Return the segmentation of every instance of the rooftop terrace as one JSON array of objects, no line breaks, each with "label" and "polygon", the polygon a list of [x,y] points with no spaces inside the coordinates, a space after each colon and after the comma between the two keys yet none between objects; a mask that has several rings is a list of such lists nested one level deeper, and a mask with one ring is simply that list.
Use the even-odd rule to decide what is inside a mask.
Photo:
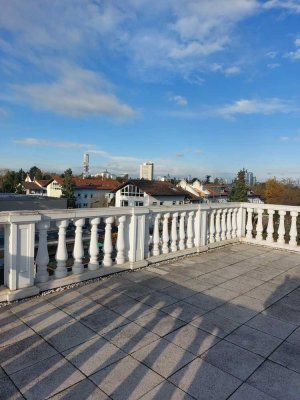
[{"label": "rooftop terrace", "polygon": [[[300,400],[300,254],[251,244],[236,243],[196,255],[104,278],[92,283],[81,283],[75,288],[49,294],[6,306],[0,309],[0,399],[97,399],[188,400],[193,399],[216,400],[269,400],[273,399]],[[252,227],[248,219],[249,240]]]}]

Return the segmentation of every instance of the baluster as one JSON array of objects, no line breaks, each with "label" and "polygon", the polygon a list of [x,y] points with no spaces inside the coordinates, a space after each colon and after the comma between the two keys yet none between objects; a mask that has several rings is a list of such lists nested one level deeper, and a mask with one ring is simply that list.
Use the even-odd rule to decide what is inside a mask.
[{"label": "baluster", "polygon": [[221,236],[221,240],[226,240],[226,226],[227,228],[226,219],[227,209],[223,209],[222,215],[221,228],[222,226]]},{"label": "baluster", "polygon": [[278,230],[278,236],[277,243],[280,244],[285,244],[285,237],[284,239],[285,231],[285,224],[284,224],[286,212],[287,211],[281,210],[280,209],[279,214],[280,218]]},{"label": "baluster", "polygon": [[171,250],[172,252],[176,252],[178,250],[177,241],[178,237],[177,232],[177,223],[178,213],[173,213],[172,219],[171,234]]},{"label": "baluster", "polygon": [[291,218],[291,223],[290,234],[289,232],[290,238],[289,245],[295,247],[297,246],[297,220],[298,212],[296,211],[292,211],[290,213],[292,220]]},{"label": "baluster", "polygon": [[268,218],[267,235],[266,241],[269,243],[273,243],[274,241],[273,235],[274,231],[273,218],[273,214],[274,216],[275,211],[271,209],[269,209],[268,212],[269,217]]},{"label": "baluster", "polygon": [[160,254],[160,249],[159,247],[160,241],[159,226],[160,222],[161,214],[156,214],[155,217],[154,225],[153,238],[153,256],[156,256]]},{"label": "baluster", "polygon": [[109,217],[105,219],[106,226],[105,227],[105,234],[103,250],[104,251],[103,266],[108,267],[112,266],[112,261],[111,254],[113,249],[112,245],[111,228],[112,230],[111,224],[113,223],[114,219],[113,217]]},{"label": "baluster", "polygon": [[125,248],[124,225],[126,220],[126,216],[122,216],[118,218],[119,224],[118,228],[117,245],[117,252],[116,263],[119,264],[124,264],[125,260]]},{"label": "baluster", "polygon": [[237,236],[237,215],[238,209],[236,208],[234,208],[232,214],[232,238],[236,238]]},{"label": "baluster", "polygon": [[88,269],[91,270],[96,270],[99,268],[98,253],[99,255],[98,236],[98,226],[100,222],[100,218],[96,217],[98,218],[93,218],[90,220],[91,228],[91,235],[89,249],[90,260],[88,265]]},{"label": "baluster", "polygon": [[256,229],[257,234],[256,235],[256,240],[261,241],[263,240],[263,225],[262,221],[264,210],[262,209],[258,209],[257,211],[258,215],[258,219]]},{"label": "baluster", "polygon": [[229,241],[232,237],[232,211],[233,211],[232,209],[228,209],[227,216],[227,230],[226,237]]},{"label": "baluster", "polygon": [[247,208],[247,216],[246,233],[246,238],[248,239],[252,239],[253,237],[252,232],[253,228],[252,219],[253,209],[251,208]]},{"label": "baluster", "polygon": [[171,214],[168,213],[164,214],[163,227],[163,240],[162,253],[165,254],[169,253],[169,237],[168,226],[168,222],[170,215]]},{"label": "baluster", "polygon": [[221,214],[223,210],[222,209],[218,209],[216,215],[216,233],[215,238],[216,242],[220,242],[221,238]]},{"label": "baluster", "polygon": [[180,239],[179,244],[179,248],[180,250],[184,250],[186,248],[185,243],[185,220],[186,212],[182,212],[181,214],[180,212],[180,218],[179,235]]},{"label": "baluster", "polygon": [[47,239],[47,231],[50,226],[50,221],[40,221],[37,225],[37,229],[39,233],[39,239],[37,255],[36,257],[37,271],[35,278],[36,282],[47,282],[49,278],[49,274],[47,270],[47,266],[49,262],[48,248]]},{"label": "baluster", "polygon": [[194,213],[193,211],[188,213],[187,230],[187,248],[193,248],[193,240],[194,236],[193,227],[193,219]]},{"label": "baluster", "polygon": [[66,277],[67,273],[66,263],[68,259],[68,254],[66,244],[66,229],[69,225],[69,221],[67,220],[61,220],[56,222],[56,226],[57,226],[59,230],[58,237],[58,242],[56,254],[55,258],[57,262],[57,266],[55,270],[55,277],[58,278]]},{"label": "baluster", "polygon": [[209,235],[210,243],[214,243],[216,241],[215,236],[216,231],[215,226],[215,218],[216,210],[211,210],[210,215],[210,220]]},{"label": "baluster", "polygon": [[85,222],[85,218],[80,218],[82,219],[75,220],[74,225],[76,226],[75,235],[75,239],[73,251],[74,263],[72,268],[72,272],[75,274],[79,274],[83,272],[84,271],[84,267],[82,263],[82,259],[84,256],[84,251],[82,239],[82,227],[84,226]]}]

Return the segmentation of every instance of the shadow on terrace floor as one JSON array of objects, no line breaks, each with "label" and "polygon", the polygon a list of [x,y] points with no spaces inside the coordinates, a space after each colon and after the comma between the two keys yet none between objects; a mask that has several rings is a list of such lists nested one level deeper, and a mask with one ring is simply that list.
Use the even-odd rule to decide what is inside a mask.
[{"label": "shadow on terrace floor", "polygon": [[48,295],[0,309],[0,400],[17,399],[136,399],[148,400],[183,399],[227,399],[236,400],[299,399],[300,395],[300,287],[300,255],[247,245],[235,245],[154,268],[119,275],[74,289]]}]

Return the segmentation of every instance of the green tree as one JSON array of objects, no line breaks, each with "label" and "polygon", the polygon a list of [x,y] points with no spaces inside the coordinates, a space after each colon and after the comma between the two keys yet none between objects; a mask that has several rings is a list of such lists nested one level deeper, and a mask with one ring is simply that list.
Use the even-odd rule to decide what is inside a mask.
[{"label": "green tree", "polygon": [[70,168],[64,171],[64,180],[62,186],[62,197],[67,199],[68,207],[69,208],[74,208],[75,206],[74,186],[72,170]]},{"label": "green tree", "polygon": [[229,201],[234,202],[246,202],[247,200],[247,187],[245,179],[245,170],[243,169],[238,172],[237,177],[234,182],[233,185],[232,189],[229,196]]},{"label": "green tree", "polygon": [[41,170],[36,166],[32,166],[28,172],[31,179],[33,180],[34,178],[38,180],[43,179],[43,174]]}]

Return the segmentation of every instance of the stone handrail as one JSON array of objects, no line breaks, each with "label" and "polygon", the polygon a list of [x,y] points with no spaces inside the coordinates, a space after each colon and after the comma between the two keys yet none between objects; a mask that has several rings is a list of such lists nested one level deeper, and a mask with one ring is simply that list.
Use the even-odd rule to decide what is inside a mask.
[{"label": "stone handrail", "polygon": [[[110,274],[115,272],[138,268],[160,261],[203,251],[229,243],[243,241],[298,250],[296,221],[300,208],[295,207],[245,203],[212,204],[140,207],[116,207],[93,209],[78,209],[11,212],[0,212],[0,225],[4,225],[4,285],[0,291],[0,301],[16,299],[33,295],[45,290]],[[48,232],[54,229],[59,233],[55,248],[55,259],[50,261],[56,265],[53,274],[49,273],[49,253]],[[71,222],[74,227],[74,240],[65,240]],[[279,213],[279,228],[274,230],[273,215]],[[285,224],[286,220],[291,220],[288,242],[286,237]],[[83,227],[89,224],[89,236],[83,236]],[[264,227],[265,211],[268,217],[267,227]],[[102,242],[100,244],[99,231],[100,225]],[[118,233],[112,235],[112,230]]]}]

